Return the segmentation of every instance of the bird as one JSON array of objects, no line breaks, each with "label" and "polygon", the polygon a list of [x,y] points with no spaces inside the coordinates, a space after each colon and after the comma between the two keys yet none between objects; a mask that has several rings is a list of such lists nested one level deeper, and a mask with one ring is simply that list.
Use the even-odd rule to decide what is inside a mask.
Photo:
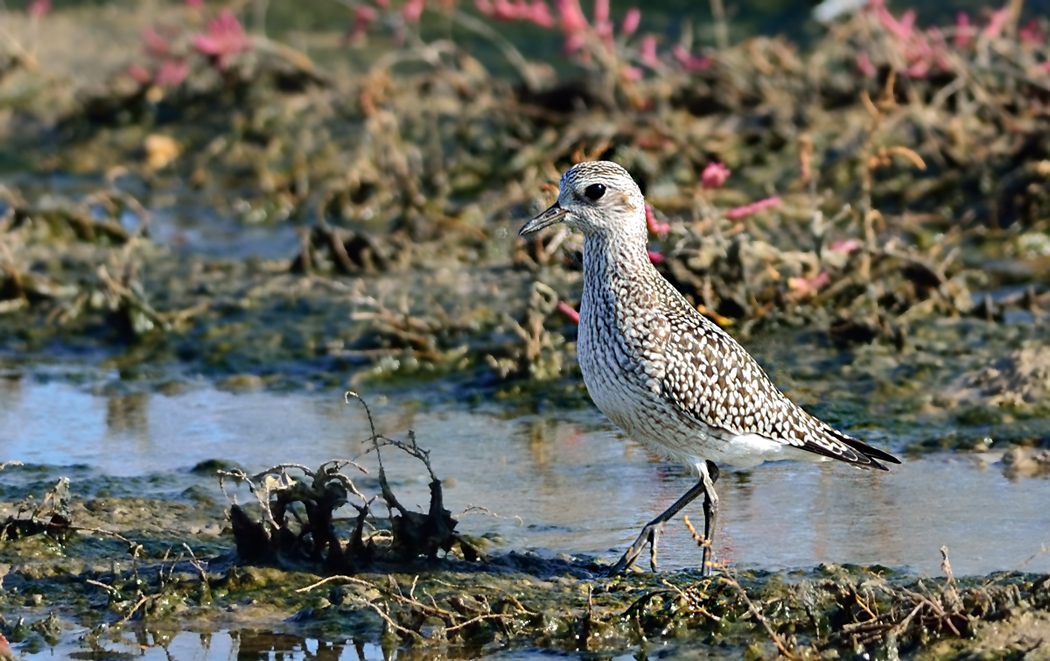
[{"label": "bird", "polygon": [[733,337],[698,311],[655,267],[647,252],[648,231],[643,193],[626,169],[610,161],[581,161],[561,176],[557,201],[520,228],[522,237],[559,223],[583,233],[583,287],[578,321],[577,357],[587,391],[597,408],[628,436],[664,456],[690,467],[700,477],[697,483],[665,511],[648,523],[609,573],[619,575],[634,565],[648,544],[652,571],[657,572],[657,544],[664,524],[699,496],[703,495],[704,529],[700,574],[710,576],[715,563],[709,561],[719,510],[715,488],[720,464],[749,469],[766,461],[787,459],[838,460],[857,467],[888,470],[886,463],[900,464],[900,459],[833,428],[801,408],[780,391],[756,360]]}]

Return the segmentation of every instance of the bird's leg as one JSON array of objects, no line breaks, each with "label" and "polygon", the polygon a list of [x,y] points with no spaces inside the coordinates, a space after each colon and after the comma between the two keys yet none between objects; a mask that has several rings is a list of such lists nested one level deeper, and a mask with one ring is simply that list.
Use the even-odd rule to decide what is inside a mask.
[{"label": "bird's leg", "polygon": [[704,487],[705,500],[703,506],[705,518],[701,572],[701,576],[710,576],[712,571],[712,563],[709,563],[709,557],[712,553],[713,538],[718,516],[719,499],[713,485],[719,477],[719,470],[713,462],[707,460],[700,470],[701,476],[701,483]]},{"label": "bird's leg", "polygon": [[[665,511],[644,526],[638,537],[613,567],[609,570],[609,575],[617,575],[622,573],[632,566],[641,554],[646,544],[650,546],[650,562],[652,570],[656,572],[656,550],[660,533],[665,522],[674,517],[677,513],[701,494],[705,494],[705,536],[709,535],[707,523],[708,517],[708,504],[711,500],[714,480],[709,476],[709,467],[714,467],[714,474],[717,478],[718,470],[713,463],[707,461],[707,465],[699,464],[701,480],[689,490]],[[715,511],[717,511],[717,495],[715,497]]]}]

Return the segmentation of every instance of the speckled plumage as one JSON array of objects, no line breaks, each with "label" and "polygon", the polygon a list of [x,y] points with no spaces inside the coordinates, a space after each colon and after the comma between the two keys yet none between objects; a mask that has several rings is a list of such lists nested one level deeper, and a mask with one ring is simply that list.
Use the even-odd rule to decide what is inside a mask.
[{"label": "speckled plumage", "polygon": [[[625,169],[611,162],[581,162],[561,177],[558,202],[522,228],[523,235],[560,221],[584,232],[584,281],[577,346],[578,358],[589,394],[599,409],[629,436],[698,470],[702,482],[666,513],[668,518],[705,489],[700,489],[712,469],[715,475],[707,481],[708,498],[718,507],[713,485],[719,462],[747,468],[775,458],[834,458],[862,467],[886,468],[882,462],[900,463],[896,458],[830,427],[787,399],[739,343],[700,313],[656,270],[647,254],[648,235],[642,193]],[[655,564],[655,540],[661,522],[659,516],[650,532]]]}]

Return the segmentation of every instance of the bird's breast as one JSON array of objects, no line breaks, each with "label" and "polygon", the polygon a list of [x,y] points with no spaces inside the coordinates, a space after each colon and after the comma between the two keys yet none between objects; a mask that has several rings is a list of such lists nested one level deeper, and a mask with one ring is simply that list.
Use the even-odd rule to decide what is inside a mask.
[{"label": "bird's breast", "polygon": [[577,345],[578,360],[588,392],[597,407],[618,426],[632,436],[655,423],[650,418],[659,413],[655,395],[641,367],[645,358],[626,334],[622,317],[611,303],[595,292],[585,293],[581,306]]}]

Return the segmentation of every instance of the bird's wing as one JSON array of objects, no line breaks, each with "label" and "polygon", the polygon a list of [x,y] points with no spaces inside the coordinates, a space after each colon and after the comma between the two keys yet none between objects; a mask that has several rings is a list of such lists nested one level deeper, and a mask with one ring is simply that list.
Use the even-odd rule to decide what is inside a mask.
[{"label": "bird's wing", "polygon": [[648,367],[646,377],[658,394],[706,425],[739,435],[752,434],[856,465],[885,468],[879,460],[900,463],[896,458],[832,428],[789,400],[775,385],[760,366],[740,344],[718,326],[699,313],[676,291],[668,285],[673,294],[667,305],[653,306],[645,320],[650,338],[649,355],[659,354],[659,359],[643,361]]}]

